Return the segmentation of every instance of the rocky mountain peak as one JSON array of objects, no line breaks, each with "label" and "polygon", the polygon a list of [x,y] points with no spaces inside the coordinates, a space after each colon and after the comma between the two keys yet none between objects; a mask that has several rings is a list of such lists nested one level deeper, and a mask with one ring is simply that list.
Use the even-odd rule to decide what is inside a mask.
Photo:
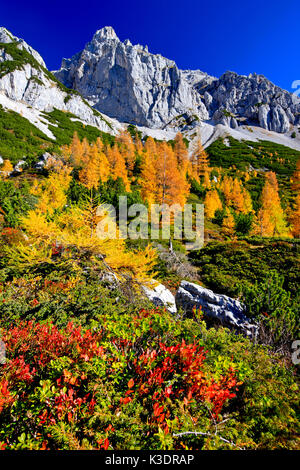
[{"label": "rocky mountain peak", "polygon": [[53,73],[63,84],[78,91],[98,110],[121,121],[148,127],[162,128],[170,122],[185,113],[196,116],[200,119],[207,119],[208,115],[199,95],[189,84],[174,62],[158,54],[150,54],[147,46],[134,45],[128,40],[121,42],[112,28],[106,27],[96,32],[91,42],[87,44],[83,51],[76,54],[70,59],[64,59],[60,70]]},{"label": "rocky mountain peak", "polygon": [[4,27],[0,27],[0,42],[3,43],[9,43],[13,41],[14,40],[14,36]]},{"label": "rocky mountain peak", "polygon": [[151,54],[146,46],[134,45],[128,40],[121,42],[112,27],[104,27],[96,32],[91,42],[86,45],[85,49],[69,59],[63,60],[61,69],[54,73],[59,80],[67,86],[80,92],[97,110],[121,121],[147,127],[164,129],[172,127],[181,129],[188,125],[196,126],[202,121],[208,120],[215,124],[222,124],[235,129],[244,124],[256,125],[268,130],[280,133],[290,133],[293,126],[298,125],[300,113],[300,101],[290,93],[277,87],[261,74],[240,75],[228,70],[218,79],[198,70],[193,71],[189,70],[183,71],[178,68],[175,62],[157,54]]},{"label": "rocky mountain peak", "polygon": [[115,40],[119,41],[119,39],[115,32],[115,30],[110,26],[106,26],[102,28],[98,30],[97,30],[93,37],[93,41],[113,40]]}]

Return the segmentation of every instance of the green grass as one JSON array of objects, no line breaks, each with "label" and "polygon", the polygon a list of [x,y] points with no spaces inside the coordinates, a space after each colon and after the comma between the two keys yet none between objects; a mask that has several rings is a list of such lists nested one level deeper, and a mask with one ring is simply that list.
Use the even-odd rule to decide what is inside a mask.
[{"label": "green grass", "polygon": [[[234,164],[237,169],[245,170],[251,165],[257,169],[266,168],[276,172],[279,176],[284,177],[291,176],[295,168],[297,160],[300,158],[300,152],[291,148],[268,141],[253,142],[247,141],[239,141],[229,136],[228,139],[230,146],[226,146],[222,138],[218,139],[214,142],[206,149],[210,160],[211,166],[217,166],[225,168],[231,168]],[[277,158],[283,160],[281,163]]]},{"label": "green grass", "polygon": [[[85,125],[78,120],[78,117],[71,113],[58,110],[59,109],[55,109],[51,112],[45,113],[47,112],[42,113],[53,125],[49,124],[49,128],[55,136],[58,144],[61,145],[69,144],[75,132],[77,132],[80,139],[86,137],[89,142],[95,141],[99,137],[101,137],[104,143],[110,145],[114,143],[114,137],[109,134],[104,132],[93,126]],[[71,120],[73,119],[77,119],[76,121]]]}]

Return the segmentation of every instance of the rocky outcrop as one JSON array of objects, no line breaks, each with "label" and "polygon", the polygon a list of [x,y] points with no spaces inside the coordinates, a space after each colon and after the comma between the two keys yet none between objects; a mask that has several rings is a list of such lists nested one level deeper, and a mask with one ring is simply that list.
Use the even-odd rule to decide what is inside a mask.
[{"label": "rocky outcrop", "polygon": [[147,298],[157,306],[164,307],[172,313],[176,313],[177,309],[174,296],[163,284],[158,284],[154,282],[153,287],[147,286],[143,286],[143,290]]},{"label": "rocky outcrop", "polygon": [[231,72],[226,72],[218,79],[198,70],[179,70],[175,62],[156,54],[149,53],[148,48],[140,45],[132,45],[129,39],[121,43],[111,26],[98,30],[85,48],[70,59],[63,59],[61,69],[54,73],[59,80],[67,86],[79,91],[96,109],[121,121],[133,123],[137,125],[165,129],[169,127],[184,129],[186,124],[195,126],[195,121],[212,120],[216,124],[222,124],[235,129],[241,124],[254,124],[278,133],[287,133],[291,126],[298,123],[300,112],[300,99],[274,85],[262,75],[251,74],[247,77]]},{"label": "rocky outcrop", "polygon": [[[15,37],[4,28],[0,28],[0,93],[11,100],[17,102],[24,103],[39,111],[49,112],[55,108],[61,110],[70,112],[85,122],[95,126],[104,131],[114,133],[112,122],[104,117],[83,100],[79,93],[68,90],[61,84],[57,80],[46,68],[44,61],[36,51],[23,40]],[[18,50],[25,51],[23,55],[17,54]],[[6,45],[10,46],[8,49]]]},{"label": "rocky outcrop", "polygon": [[185,312],[192,312],[193,308],[201,308],[204,314],[219,321],[223,324],[229,326],[234,327],[248,335],[255,335],[257,331],[257,326],[249,321],[245,314],[245,307],[237,300],[224,295],[219,295],[210,290],[196,284],[185,281],[182,281],[176,295],[176,301],[177,307],[181,307]]},{"label": "rocky outcrop", "polygon": [[262,75],[252,74],[248,76],[242,76],[232,72],[226,72],[219,79],[205,85],[201,84],[201,91],[205,90],[205,100],[209,113],[216,123],[226,124],[233,128],[238,124],[241,119],[251,124],[259,125],[265,129],[279,133],[285,133],[289,131],[291,126],[298,124],[300,108],[300,101],[298,97],[276,86]]}]

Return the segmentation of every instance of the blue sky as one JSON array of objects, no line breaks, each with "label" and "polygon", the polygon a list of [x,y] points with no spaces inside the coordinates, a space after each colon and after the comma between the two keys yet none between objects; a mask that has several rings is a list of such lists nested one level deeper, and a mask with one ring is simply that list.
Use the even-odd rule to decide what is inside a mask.
[{"label": "blue sky", "polygon": [[50,70],[59,68],[62,57],[69,57],[83,48],[85,43],[89,41],[96,30],[104,26],[113,26],[121,41],[128,38],[134,43],[147,44],[150,52],[159,53],[176,61],[179,67],[185,69],[199,69],[218,77],[227,70],[232,70],[242,74],[261,73],[280,86],[292,92],[291,84],[295,80],[300,80],[300,63],[299,30],[300,0],[285,2],[262,0],[231,0],[225,1],[213,0],[151,0],[147,2],[142,0],[90,0],[66,2],[57,0],[45,1],[25,0],[0,0],[0,25],[5,26],[18,36],[23,38],[42,54]]}]

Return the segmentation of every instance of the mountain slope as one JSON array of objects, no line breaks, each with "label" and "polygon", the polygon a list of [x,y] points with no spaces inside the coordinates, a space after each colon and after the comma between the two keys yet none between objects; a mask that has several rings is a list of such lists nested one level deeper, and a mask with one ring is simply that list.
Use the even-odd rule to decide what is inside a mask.
[{"label": "mountain slope", "polygon": [[[42,127],[41,119],[39,117],[39,112],[50,112],[56,109],[72,113],[84,122],[97,127],[102,131],[114,133],[119,128],[118,124],[103,116],[89,105],[76,91],[68,89],[55,78],[47,69],[43,60],[38,53],[31,48],[24,40],[15,37],[9,31],[2,27],[0,30],[0,104],[9,109],[15,108],[14,102],[19,104],[19,112],[24,111],[24,104],[27,108],[27,118],[31,121],[36,122],[37,126],[47,135],[50,136],[49,132],[45,131]],[[30,107],[34,110],[30,116]]]}]

